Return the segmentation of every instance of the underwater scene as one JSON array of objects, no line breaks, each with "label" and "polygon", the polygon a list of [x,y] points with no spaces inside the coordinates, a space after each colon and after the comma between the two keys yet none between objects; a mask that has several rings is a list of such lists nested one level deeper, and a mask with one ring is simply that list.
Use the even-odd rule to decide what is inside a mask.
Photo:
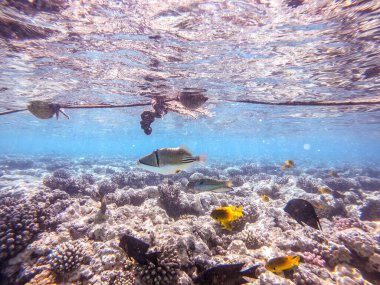
[{"label": "underwater scene", "polygon": [[0,0],[0,284],[125,285],[329,285],[380,285],[380,1],[371,0]]}]

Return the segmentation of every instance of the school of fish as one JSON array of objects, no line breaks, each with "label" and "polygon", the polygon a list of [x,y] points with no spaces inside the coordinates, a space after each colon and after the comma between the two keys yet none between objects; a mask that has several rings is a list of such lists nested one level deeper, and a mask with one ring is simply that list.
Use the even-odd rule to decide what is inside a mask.
[{"label": "school of fish", "polygon": [[[194,156],[186,147],[179,147],[175,148],[160,148],[141,158],[137,162],[138,166],[146,170],[165,175],[170,175],[179,173],[182,171],[189,171],[193,166],[206,160],[204,155]],[[242,284],[246,283],[245,277],[256,278],[256,269],[261,265],[256,265],[247,269],[243,270],[244,263],[237,264],[220,264],[201,273],[195,280],[195,284],[207,285],[218,284]],[[291,217],[304,227],[306,225],[318,230],[322,230],[318,217],[312,204],[306,200],[300,199],[291,199],[286,205],[284,210]],[[188,190],[194,193],[208,192],[221,193],[227,193],[233,190],[233,185],[232,181],[212,178],[201,178],[190,181],[187,186]],[[234,222],[245,216],[243,206],[233,205],[223,206],[212,210],[210,216],[221,225],[222,230],[234,231]],[[124,236],[121,240],[120,245],[127,251],[132,253],[128,254],[142,264],[151,259],[157,258],[157,253],[146,254],[149,246],[143,242],[130,236]],[[274,273],[278,273],[289,270],[300,264],[301,256],[276,256],[268,260],[264,267],[268,270]],[[295,164],[293,160],[286,160],[281,167],[282,171],[288,170],[294,168]],[[331,188],[321,186],[318,190],[322,195],[327,194],[332,194]],[[267,195],[260,195],[261,202],[270,202],[271,198]],[[329,176],[334,177],[339,177],[337,173],[330,171]]]}]

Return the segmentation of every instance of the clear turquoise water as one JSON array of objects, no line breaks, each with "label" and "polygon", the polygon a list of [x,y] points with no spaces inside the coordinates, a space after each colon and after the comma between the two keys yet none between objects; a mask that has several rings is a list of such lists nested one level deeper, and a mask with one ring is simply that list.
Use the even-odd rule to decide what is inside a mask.
[{"label": "clear turquoise water", "polygon": [[140,128],[140,113],[150,108],[94,110],[67,110],[71,120],[40,120],[26,112],[0,116],[0,154],[13,155],[43,154],[75,156],[121,156],[133,160],[160,147],[186,146],[195,153],[207,154],[209,161],[237,161],[241,160],[281,162],[290,158],[302,165],[377,164],[380,159],[380,106],[347,108],[343,107],[289,107],[240,104],[223,101],[234,99],[246,99],[276,102],[292,101],[374,99],[380,92],[378,40],[378,4],[374,1],[308,1],[304,3],[296,1],[213,1],[187,2],[165,1],[159,5],[146,1],[131,2],[125,1],[94,2],[73,7],[69,5],[55,11],[37,10],[31,13],[28,4],[20,8],[1,6],[2,11],[7,15],[20,15],[38,27],[51,28],[54,34],[40,38],[0,38],[0,51],[3,60],[0,64],[0,111],[25,108],[29,101],[36,100],[73,104],[119,103],[148,102],[152,97],[180,92],[184,88],[203,88],[209,99],[204,106],[215,116],[192,119],[172,112],[154,122],[152,135],[146,136]]},{"label": "clear turquoise water", "polygon": [[[259,119],[256,113],[268,109],[284,108],[242,106],[238,105],[232,110],[215,109],[215,117],[196,120],[192,119],[179,119],[177,115],[169,115],[154,122],[152,135],[146,137],[138,123],[139,117],[128,115],[124,111],[88,110],[69,110],[70,120],[63,119],[39,120],[28,113],[13,114],[8,117],[0,117],[1,130],[0,146],[1,154],[74,156],[72,157],[93,156],[121,156],[128,160],[134,160],[160,147],[186,146],[195,154],[207,154],[209,162],[246,160],[253,161],[267,161],[279,163],[287,159],[295,160],[298,166],[324,165],[337,166],[342,164],[355,165],[375,165],[380,159],[379,128],[377,124],[363,124],[354,120],[360,120],[360,114],[346,115],[352,125],[341,122],[346,118],[306,119],[288,119],[278,122],[273,119]],[[223,118],[235,110],[245,114],[225,125]]]}]

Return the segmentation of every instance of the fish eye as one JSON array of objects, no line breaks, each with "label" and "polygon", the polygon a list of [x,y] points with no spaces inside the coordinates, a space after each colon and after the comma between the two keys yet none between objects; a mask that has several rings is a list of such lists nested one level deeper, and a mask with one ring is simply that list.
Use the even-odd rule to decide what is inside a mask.
[{"label": "fish eye", "polygon": [[200,185],[203,185],[204,183],[204,181],[200,181]]}]

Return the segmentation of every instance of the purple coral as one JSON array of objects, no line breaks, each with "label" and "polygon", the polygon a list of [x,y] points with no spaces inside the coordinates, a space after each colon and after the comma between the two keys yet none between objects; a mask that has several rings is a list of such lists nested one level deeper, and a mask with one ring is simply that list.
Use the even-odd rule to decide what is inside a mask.
[{"label": "purple coral", "polygon": [[321,185],[317,179],[307,176],[303,175],[305,176],[302,176],[298,177],[297,183],[296,186],[310,193],[316,193]]},{"label": "purple coral", "polygon": [[0,264],[4,261],[14,256],[28,245],[36,234],[41,231],[44,222],[47,218],[43,208],[41,209],[30,201],[26,200],[18,200],[13,198],[5,197],[0,200],[0,256]]},{"label": "purple coral", "polygon": [[68,193],[69,194],[76,194],[78,193],[80,189],[80,185],[72,176],[71,172],[65,169],[62,168],[55,171],[54,171],[53,175],[45,177],[43,181],[44,185],[48,187],[53,190],[58,189],[59,189]]},{"label": "purple coral", "polygon": [[358,188],[358,184],[354,179],[344,178],[338,177],[340,178],[328,178],[324,180],[325,184],[330,188],[336,191],[348,191],[348,190],[353,188],[356,189]]},{"label": "purple coral", "polygon": [[167,182],[158,186],[159,201],[162,206],[166,211],[168,215],[172,217],[177,218],[182,215],[186,214],[190,214],[197,215],[204,213],[200,200],[194,200],[194,195],[181,193],[181,183],[175,183],[172,181]]},{"label": "purple coral", "polygon": [[334,220],[334,226],[340,231],[355,227],[358,228],[362,228],[362,225],[358,219],[354,218],[335,217]]},{"label": "purple coral", "polygon": [[180,261],[177,250],[172,246],[164,246],[159,249],[160,254],[157,261],[157,265],[150,262],[146,265],[140,265],[136,267],[136,274],[143,283],[149,285],[166,285],[177,284],[179,276],[180,270]]},{"label": "purple coral", "polygon": [[304,252],[303,255],[304,261],[307,263],[321,267],[324,267],[326,264],[325,260],[319,255],[311,252]]}]

